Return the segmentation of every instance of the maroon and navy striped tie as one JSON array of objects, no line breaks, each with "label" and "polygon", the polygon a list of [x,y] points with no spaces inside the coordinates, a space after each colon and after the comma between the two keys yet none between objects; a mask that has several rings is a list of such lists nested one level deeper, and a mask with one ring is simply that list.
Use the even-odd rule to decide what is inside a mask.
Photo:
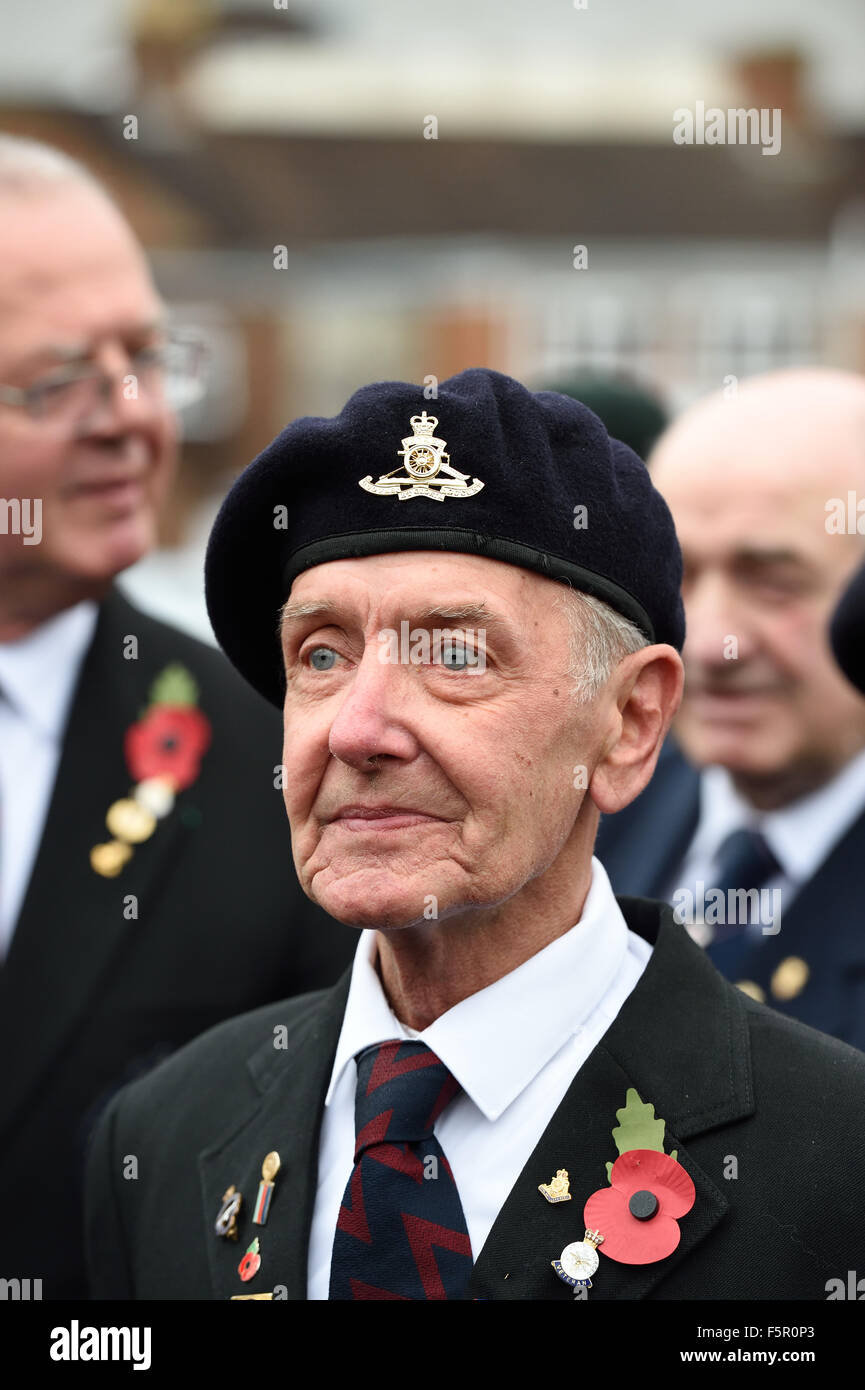
[{"label": "maroon and navy striped tie", "polygon": [[389,1041],[366,1049],[357,1056],[356,1133],[354,1168],[342,1200],[333,1247],[329,1299],[334,1300],[456,1300],[463,1296],[473,1267],[471,1246],[461,1202],[447,1158],[433,1132],[434,1123],[460,1086],[435,1054],[422,1042]]}]

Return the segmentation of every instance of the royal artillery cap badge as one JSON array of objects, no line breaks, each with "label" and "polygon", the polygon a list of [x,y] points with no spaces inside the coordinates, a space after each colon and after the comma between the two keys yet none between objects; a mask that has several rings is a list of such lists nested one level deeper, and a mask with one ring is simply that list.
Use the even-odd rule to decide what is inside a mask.
[{"label": "royal artillery cap badge", "polygon": [[383,475],[374,483],[371,474],[360,480],[358,485],[369,492],[381,495],[397,495],[401,502],[417,495],[442,501],[447,497],[457,498],[470,496],[480,491],[484,485],[479,479],[460,472],[451,465],[446,449],[446,441],[435,436],[438,418],[427,415],[425,409],[421,415],[412,416],[410,421],[414,433],[402,439],[403,448],[397,452],[404,460],[403,466]]}]

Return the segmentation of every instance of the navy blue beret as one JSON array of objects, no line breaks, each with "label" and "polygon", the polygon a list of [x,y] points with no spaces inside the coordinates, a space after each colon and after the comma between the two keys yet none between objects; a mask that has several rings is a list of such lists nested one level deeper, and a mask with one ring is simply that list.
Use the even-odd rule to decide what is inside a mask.
[{"label": "navy blue beret", "polygon": [[628,618],[652,641],[682,647],[681,557],[672,518],[641,460],[625,445],[609,437],[599,418],[577,400],[549,391],[534,393],[504,374],[475,367],[442,382],[433,401],[415,384],[388,381],[360,388],[334,418],[303,417],[292,422],[237,479],[221,507],[210,538],[205,567],[207,605],[215,635],[235,667],[271,702],[281,706],[284,690],[277,621],[295,577],[309,567],[337,559],[411,550],[445,550],[484,556],[522,566],[597,597]]},{"label": "navy blue beret", "polygon": [[865,694],[865,565],[856,572],[843,593],[833,615],[830,626],[830,641],[836,659],[847,678],[861,693]]}]

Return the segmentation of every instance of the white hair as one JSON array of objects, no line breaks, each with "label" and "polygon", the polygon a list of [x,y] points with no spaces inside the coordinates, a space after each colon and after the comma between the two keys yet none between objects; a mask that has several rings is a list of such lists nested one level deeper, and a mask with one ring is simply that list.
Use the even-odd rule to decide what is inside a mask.
[{"label": "white hair", "polygon": [[44,194],[66,184],[81,184],[113,203],[110,193],[84,164],[52,146],[37,140],[8,134],[0,134],[0,196],[14,194]]},{"label": "white hair", "polygon": [[628,619],[594,596],[565,587],[556,600],[558,606],[564,610],[569,623],[569,672],[575,697],[580,702],[589,702],[606,683],[615,667],[625,657],[651,644],[644,634]]}]

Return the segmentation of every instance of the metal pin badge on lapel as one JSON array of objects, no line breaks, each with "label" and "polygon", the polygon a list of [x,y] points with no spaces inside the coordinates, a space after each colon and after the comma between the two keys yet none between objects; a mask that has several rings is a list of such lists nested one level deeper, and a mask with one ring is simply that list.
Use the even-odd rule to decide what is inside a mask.
[{"label": "metal pin badge on lapel", "polygon": [[583,1240],[571,1243],[564,1248],[559,1259],[551,1262],[556,1273],[561,1280],[572,1287],[583,1286],[590,1289],[592,1285],[591,1276],[597,1271],[599,1263],[597,1247],[604,1242],[604,1237],[600,1232],[586,1229]]},{"label": "metal pin badge on lapel", "polygon": [[783,959],[773,972],[770,983],[771,992],[774,997],[783,1001],[790,1001],[802,992],[810,977],[810,967],[802,957],[792,956]]},{"label": "metal pin badge on lapel", "polygon": [[569,1189],[569,1177],[566,1169],[559,1169],[554,1177],[547,1183],[540,1184],[538,1189],[548,1202],[552,1204],[568,1201],[572,1199]]},{"label": "metal pin badge on lapel", "polygon": [[276,1151],[271,1151],[265,1158],[262,1165],[262,1179],[259,1185],[252,1219],[254,1223],[261,1226],[266,1225],[275,1184],[274,1180],[281,1167],[281,1161],[279,1155]]},{"label": "metal pin badge on lapel", "polygon": [[242,1203],[242,1194],[237,1191],[234,1185],[231,1185],[223,1195],[220,1210],[214,1224],[214,1229],[217,1236],[234,1240],[238,1239],[237,1219]]},{"label": "metal pin badge on lapel", "polygon": [[106,825],[111,834],[118,840],[124,843],[133,845],[142,843],[153,835],[158,821],[151,811],[131,797],[117,800],[112,804],[106,816]]}]

